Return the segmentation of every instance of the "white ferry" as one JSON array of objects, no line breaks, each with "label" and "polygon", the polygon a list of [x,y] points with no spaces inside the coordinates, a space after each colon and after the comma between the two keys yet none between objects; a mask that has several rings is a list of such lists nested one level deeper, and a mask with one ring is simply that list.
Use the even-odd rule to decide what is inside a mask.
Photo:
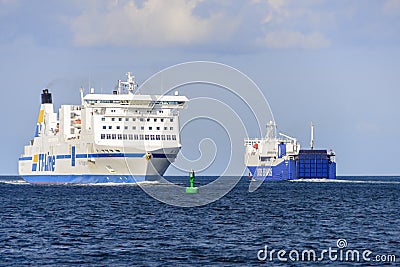
[{"label": "white ferry", "polygon": [[133,76],[129,71],[126,82],[119,80],[116,89],[110,94],[97,94],[92,87],[87,95],[81,87],[81,105],[61,105],[58,114],[54,112],[51,94],[48,89],[44,89],[41,98],[42,102],[37,122],[34,138],[24,148],[24,152],[19,159],[19,173],[28,183],[132,183],[156,179],[164,174],[168,167],[175,159],[181,148],[179,129],[179,112],[188,100],[185,96],[180,96],[176,91],[174,95],[143,95],[139,93]]}]

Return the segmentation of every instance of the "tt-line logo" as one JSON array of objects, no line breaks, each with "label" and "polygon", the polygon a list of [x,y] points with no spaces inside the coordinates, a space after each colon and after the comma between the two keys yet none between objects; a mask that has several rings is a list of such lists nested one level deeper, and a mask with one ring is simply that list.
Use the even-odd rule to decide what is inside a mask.
[{"label": "tt-line logo", "polygon": [[33,157],[32,167],[32,171],[38,171],[53,172],[55,171],[56,157],[48,153],[46,154],[35,154]]},{"label": "tt-line logo", "polygon": [[311,249],[300,250],[294,249],[289,250],[279,249],[272,249],[265,245],[264,249],[260,249],[257,253],[258,260],[263,261],[298,262],[298,261],[307,262],[337,261],[342,262],[396,262],[396,255],[392,254],[377,254],[368,249],[359,250],[357,249],[347,249],[348,245],[346,239],[338,239],[336,243],[336,247],[330,247],[326,249],[319,250]]}]

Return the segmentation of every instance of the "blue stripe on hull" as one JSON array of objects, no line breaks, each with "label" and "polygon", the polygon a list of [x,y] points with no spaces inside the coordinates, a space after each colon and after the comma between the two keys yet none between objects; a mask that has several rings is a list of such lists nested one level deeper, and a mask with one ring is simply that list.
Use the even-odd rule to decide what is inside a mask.
[{"label": "blue stripe on hull", "polygon": [[[143,153],[102,153],[100,154],[75,154],[75,158],[81,158],[79,159],[86,158],[119,158],[123,157],[130,158],[138,158],[143,157],[146,155]],[[175,158],[177,154],[160,154],[156,153],[158,154],[152,154],[153,159],[154,158]],[[56,155],[56,159],[72,159],[71,155]],[[31,155],[26,157],[20,157],[19,160],[22,161],[32,160],[32,159]]]},{"label": "blue stripe on hull", "polygon": [[28,160],[32,160],[32,157],[28,156],[29,157],[20,157],[19,160],[22,161]]},{"label": "blue stripe on hull", "polygon": [[45,184],[63,184],[67,183],[76,184],[84,184],[107,183],[134,183],[146,181],[152,181],[156,180],[160,176],[153,175],[149,176],[141,175],[134,175],[136,176],[128,175],[26,175],[21,177],[28,183]]}]

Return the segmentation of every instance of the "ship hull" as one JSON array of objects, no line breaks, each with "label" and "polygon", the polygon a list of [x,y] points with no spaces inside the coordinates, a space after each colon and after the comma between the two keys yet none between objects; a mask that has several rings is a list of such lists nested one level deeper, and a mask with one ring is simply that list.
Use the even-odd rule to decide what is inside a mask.
[{"label": "ship hull", "polygon": [[19,163],[20,175],[27,183],[42,184],[84,184],[107,183],[133,183],[158,180],[164,174],[166,170],[176,157],[176,153],[168,154],[154,153],[149,157],[143,153],[131,153],[129,154],[119,153],[113,154],[89,154],[85,156],[78,154],[74,157],[54,156],[54,162],[50,162],[43,156],[20,158]]},{"label": "ship hull", "polygon": [[252,177],[258,180],[269,181],[297,180],[302,179],[336,179],[336,163],[329,160],[325,151],[321,151],[303,150],[296,159],[288,160],[283,160],[278,163],[265,166],[246,166],[250,172]]}]

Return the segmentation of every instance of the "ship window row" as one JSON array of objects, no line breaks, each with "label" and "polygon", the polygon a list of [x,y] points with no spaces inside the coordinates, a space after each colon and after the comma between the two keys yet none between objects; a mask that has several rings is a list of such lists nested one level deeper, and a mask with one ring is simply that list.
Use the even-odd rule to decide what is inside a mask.
[{"label": "ship window row", "polygon": [[186,102],[182,101],[157,101],[137,100],[130,101],[124,100],[107,100],[89,99],[91,100],[86,100],[86,103],[91,104],[101,103],[104,104],[123,104],[142,105],[146,105],[146,104],[150,106],[159,105],[182,105]]},{"label": "ship window row", "polygon": [[253,145],[257,143],[258,144],[260,144],[260,141],[256,140],[257,141],[251,140],[245,140],[245,145]]},{"label": "ship window row", "polygon": [[151,100],[150,105],[179,105],[177,104],[182,105],[185,103],[182,101],[152,101]]},{"label": "ship window row", "polygon": [[[151,121],[158,122],[156,121],[163,122],[165,121],[165,118],[152,118],[154,119],[148,118],[140,118],[138,119],[142,122],[145,121],[149,122]],[[112,121],[136,121],[136,118],[124,118],[126,119],[120,118],[116,118],[112,117],[111,120]],[[106,121],[106,118],[102,116],[101,121]],[[173,118],[169,118],[169,121],[172,122],[175,120]]]},{"label": "ship window row", "polygon": [[[154,127],[154,130],[161,130],[163,128],[163,130],[167,131],[168,129],[172,131],[174,128],[175,127],[162,127],[158,126],[156,127],[150,126],[149,125],[148,130],[153,130]],[[104,126],[101,128],[105,130],[106,129],[112,130],[113,128],[113,126],[108,126],[108,127],[104,125]],[[129,130],[129,126],[124,126],[124,130]],[[132,126],[131,128],[132,130],[136,130],[137,128],[136,126]],[[120,130],[121,128],[121,126],[116,126],[115,129]],[[145,130],[145,127],[141,125],[140,130]]]},{"label": "ship window row", "polygon": [[118,140],[168,140],[166,141],[172,140],[176,140],[176,135],[158,135],[150,134],[152,135],[145,134],[147,135],[141,134],[101,134],[101,139]]}]

